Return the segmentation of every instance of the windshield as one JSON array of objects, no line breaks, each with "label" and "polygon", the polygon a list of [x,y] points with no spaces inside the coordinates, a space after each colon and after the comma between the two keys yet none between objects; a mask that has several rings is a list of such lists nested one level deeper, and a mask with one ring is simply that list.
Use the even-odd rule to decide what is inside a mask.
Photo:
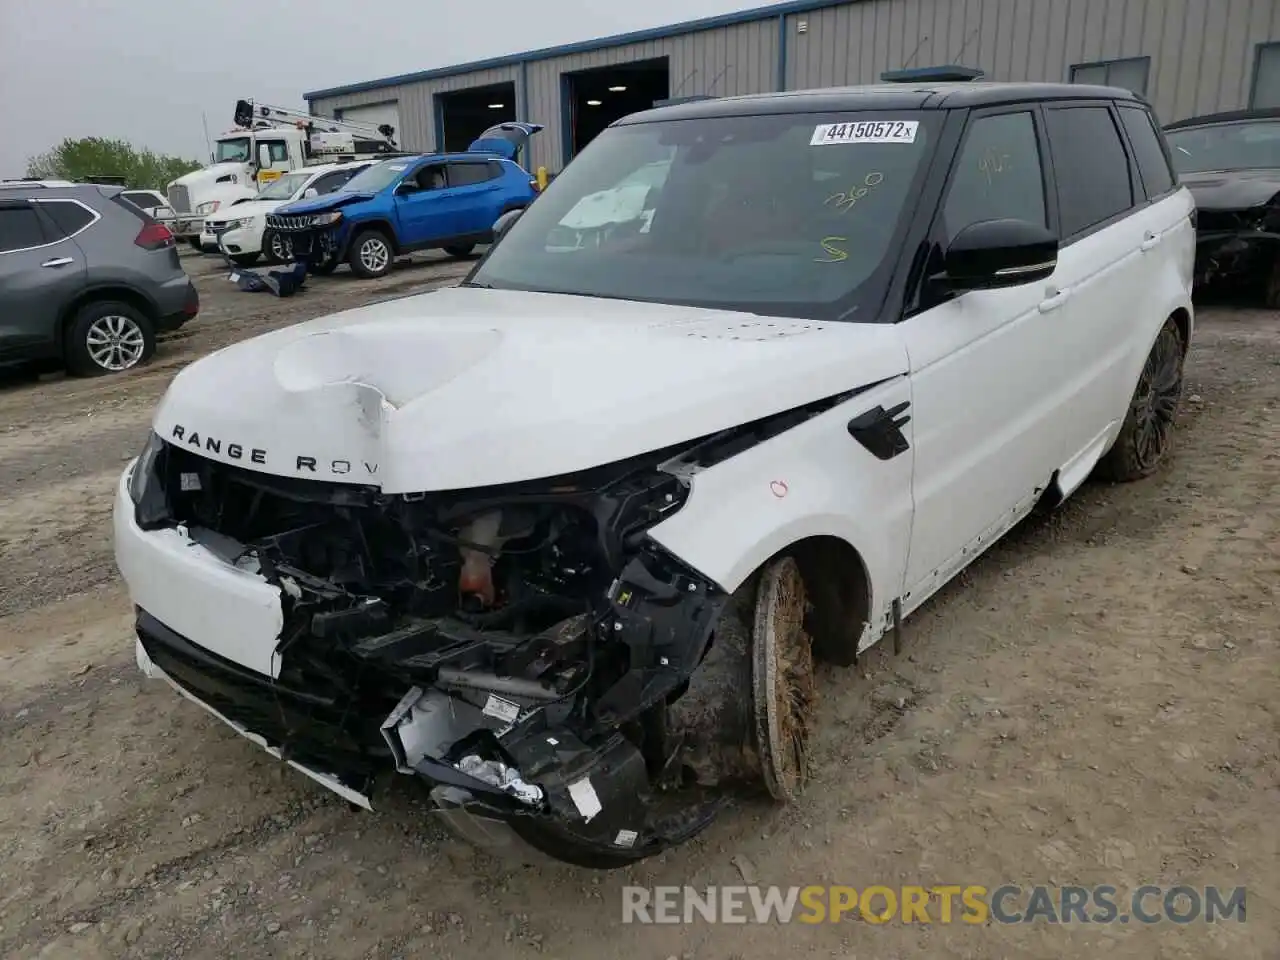
[{"label": "windshield", "polygon": [[1216,124],[1170,131],[1166,135],[1171,151],[1173,164],[1178,173],[1195,173],[1207,171],[1280,168],[1280,119],[1263,121]]},{"label": "windshield", "polygon": [[258,198],[265,200],[288,200],[306,184],[312,177],[312,173],[302,172],[303,173],[286,174],[259,190]]},{"label": "windshield", "polygon": [[373,164],[360,172],[340,188],[337,192],[377,193],[401,177],[411,164],[406,160],[388,160]]},{"label": "windshield", "polygon": [[217,140],[216,145],[215,162],[248,162],[250,158],[250,139],[245,137],[231,139]]},{"label": "windshield", "polygon": [[778,315],[836,319],[874,319],[856,311],[882,293],[941,114],[903,112],[733,117],[626,125],[606,130],[552,182],[469,277],[470,284],[502,288],[686,304]]}]

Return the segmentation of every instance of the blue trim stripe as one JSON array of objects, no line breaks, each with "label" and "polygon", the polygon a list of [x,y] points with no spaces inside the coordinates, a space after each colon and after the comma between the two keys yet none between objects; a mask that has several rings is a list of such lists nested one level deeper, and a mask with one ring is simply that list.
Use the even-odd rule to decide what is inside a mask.
[{"label": "blue trim stripe", "polygon": [[618,35],[470,62],[462,64],[307,92],[301,96],[306,102],[454,76],[476,71],[503,68],[629,44],[666,39],[716,28],[779,18],[784,41],[779,60],[785,58],[785,25],[787,16],[855,3],[861,0],[790,0],[785,2]]}]

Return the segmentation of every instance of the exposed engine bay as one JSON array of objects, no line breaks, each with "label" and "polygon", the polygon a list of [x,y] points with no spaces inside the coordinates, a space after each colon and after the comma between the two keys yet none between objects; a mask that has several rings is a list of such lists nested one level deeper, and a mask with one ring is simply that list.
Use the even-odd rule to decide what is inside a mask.
[{"label": "exposed engine bay", "polygon": [[[682,506],[689,489],[682,471],[720,459],[759,440],[740,431],[563,478],[457,492],[389,496],[372,487],[281,478],[218,462],[154,437],[139,466],[136,521],[143,529],[175,528],[218,540],[229,562],[279,587],[284,614],[279,677],[249,676],[139,612],[139,639],[153,661],[186,690],[295,759],[364,794],[387,769],[421,775],[431,784],[434,803],[458,831],[490,847],[495,825],[508,825],[520,839],[555,858],[587,866],[615,866],[651,855],[696,833],[725,805],[735,786],[765,784],[776,796],[789,795],[803,775],[803,757],[794,755],[811,701],[779,686],[753,688],[752,656],[774,656],[774,646],[751,642],[755,595],[731,597],[648,539],[645,531]],[[809,649],[803,633],[803,586],[785,570],[769,602],[786,608],[788,643]],[[768,434],[837,401],[767,424]]]}]

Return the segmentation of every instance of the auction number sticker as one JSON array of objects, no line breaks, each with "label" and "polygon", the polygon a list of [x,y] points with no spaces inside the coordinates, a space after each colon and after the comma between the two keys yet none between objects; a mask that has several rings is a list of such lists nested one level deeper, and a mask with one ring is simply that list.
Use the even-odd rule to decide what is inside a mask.
[{"label": "auction number sticker", "polygon": [[919,121],[909,120],[874,121],[850,122],[817,125],[811,139],[811,145],[862,143],[911,143],[915,142]]}]

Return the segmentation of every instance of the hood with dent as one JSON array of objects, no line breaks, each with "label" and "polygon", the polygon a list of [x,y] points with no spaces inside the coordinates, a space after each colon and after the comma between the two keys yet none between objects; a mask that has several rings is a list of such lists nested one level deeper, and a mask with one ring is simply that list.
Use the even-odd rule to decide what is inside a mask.
[{"label": "hood with dent", "polygon": [[1280,193],[1280,170],[1271,169],[1260,170],[1214,171],[1181,174],[1179,180],[1192,191],[1198,208],[1208,210],[1231,210],[1248,208],[1269,202]]},{"label": "hood with dent", "polygon": [[471,288],[451,288],[340,313],[232,345],[193,363],[175,378],[154,416],[159,436],[221,461],[280,476],[377,485],[389,493],[460,489],[556,476],[656,450],[906,372],[907,359],[897,328],[889,324],[822,323],[668,305]]},{"label": "hood with dent", "polygon": [[374,197],[375,193],[367,192],[351,192],[338,191],[321,196],[291,201],[276,209],[275,213],[286,214],[299,214],[318,213],[341,208],[357,202],[364,202]]}]

